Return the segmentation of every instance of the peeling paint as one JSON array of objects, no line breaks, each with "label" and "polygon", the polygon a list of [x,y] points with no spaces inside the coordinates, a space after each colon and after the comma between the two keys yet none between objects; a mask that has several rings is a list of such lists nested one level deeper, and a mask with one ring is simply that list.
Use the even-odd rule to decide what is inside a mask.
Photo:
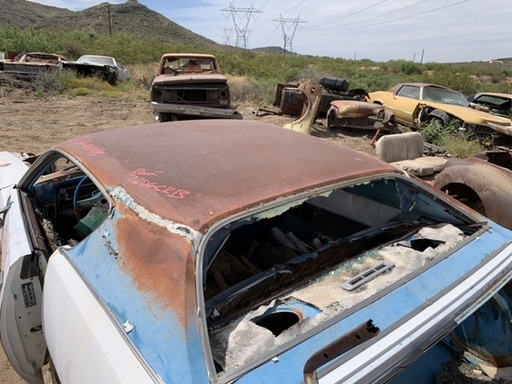
[{"label": "peeling paint", "polygon": [[124,188],[120,187],[117,187],[112,190],[109,190],[110,195],[122,203],[136,213],[138,217],[146,221],[156,224],[165,228],[170,232],[184,237],[192,242],[195,248],[199,241],[200,235],[197,231],[187,226],[169,221],[156,214],[150,212],[145,208],[137,204]]}]

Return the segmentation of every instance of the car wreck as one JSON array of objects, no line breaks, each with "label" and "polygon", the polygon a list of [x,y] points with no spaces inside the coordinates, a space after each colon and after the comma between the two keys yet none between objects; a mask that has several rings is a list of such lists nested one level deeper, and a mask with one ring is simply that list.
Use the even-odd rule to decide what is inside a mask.
[{"label": "car wreck", "polygon": [[512,153],[510,149],[503,147],[496,147],[469,158],[463,159],[452,158],[446,154],[439,156],[423,155],[430,146],[424,144],[422,135],[418,131],[405,133],[388,135],[379,139],[375,146],[377,157],[410,174],[428,181],[435,187],[448,194],[504,227],[512,229],[512,217],[507,210],[502,208],[512,204]]},{"label": "car wreck", "polygon": [[380,160],[320,139],[256,121],[194,120],[106,130],[67,140],[28,162],[7,152],[0,153],[0,203],[3,262],[0,296],[0,340],[13,367],[28,383],[42,383],[41,368],[46,362],[60,382],[87,383],[255,382],[308,383],[431,383],[454,356],[467,356],[500,372],[512,365],[510,310],[512,303],[512,232],[463,205],[451,197]]},{"label": "car wreck", "polygon": [[[393,114],[381,106],[367,102],[368,93],[362,89],[355,89],[349,90],[349,84],[347,80],[328,77],[320,78],[319,85],[302,83],[297,85],[291,84],[278,84],[273,105],[280,109],[259,108],[256,112],[256,116],[262,116],[268,114],[299,116],[298,121],[288,124],[287,128],[294,127],[291,129],[298,130],[304,133],[310,133],[312,125],[318,117],[325,116],[325,126],[330,129],[335,127],[342,128],[371,129],[377,130],[376,137],[382,132],[393,132],[398,130]],[[310,113],[313,108],[315,113]],[[297,129],[297,125],[302,128]]]},{"label": "car wreck", "polygon": [[485,140],[499,135],[512,136],[512,123],[510,119],[494,115],[478,109],[470,108],[470,103],[462,93],[442,86],[425,83],[406,83],[397,85],[386,91],[370,92],[368,101],[382,105],[388,110],[393,113],[398,123],[403,124],[414,129],[420,129],[422,124],[436,124],[442,127],[446,126],[453,122],[458,124],[462,130]]},{"label": "car wreck", "polygon": [[512,230],[512,217],[504,207],[510,206],[512,193],[512,155],[509,148],[498,149],[486,151],[476,156],[465,159],[449,159],[441,172],[435,178],[433,184],[438,188],[470,206],[474,209],[491,218],[499,224]]},{"label": "car wreck", "polygon": [[29,78],[49,73],[49,72],[62,70],[63,61],[64,62],[69,60],[65,57],[57,54],[42,52],[24,52],[15,56],[14,58],[0,61],[0,72],[22,78]]},{"label": "car wreck", "polygon": [[157,75],[151,85],[151,106],[157,121],[162,122],[173,120],[192,118],[208,118],[241,119],[242,115],[231,106],[231,96],[229,87],[226,77],[222,75],[218,61],[214,55],[187,53],[169,53],[162,56],[159,66]]},{"label": "car wreck", "polygon": [[478,108],[483,108],[489,112],[501,116],[511,118],[512,116],[512,94],[499,93],[487,92],[483,92],[470,96],[468,99],[471,106]]},{"label": "car wreck", "polygon": [[[391,132],[397,129],[396,122],[393,115],[383,107],[367,102],[368,93],[362,89],[349,89],[349,82],[344,79],[326,77],[319,79],[319,85],[315,85],[303,83],[297,85],[291,84],[278,84],[273,105],[280,109],[276,110],[260,108],[256,111],[256,115],[273,114],[297,116],[301,119],[305,116],[309,105],[317,105],[313,121],[320,116],[325,116],[325,126],[329,128],[338,127],[366,129],[373,129]],[[319,89],[321,93],[317,94],[312,89]]]},{"label": "car wreck", "polygon": [[75,72],[80,76],[86,76],[84,77],[95,76],[107,81],[110,85],[115,85],[119,83],[129,81],[131,77],[129,72],[121,62],[110,56],[88,55],[84,55],[79,57],[76,61],[69,61],[63,62],[62,67],[63,69],[67,69]]},{"label": "car wreck", "polygon": [[382,106],[364,101],[356,100],[336,100],[331,102],[330,107],[326,115],[326,123],[327,128],[338,127],[381,130],[391,132],[399,130],[397,126],[393,114]]}]

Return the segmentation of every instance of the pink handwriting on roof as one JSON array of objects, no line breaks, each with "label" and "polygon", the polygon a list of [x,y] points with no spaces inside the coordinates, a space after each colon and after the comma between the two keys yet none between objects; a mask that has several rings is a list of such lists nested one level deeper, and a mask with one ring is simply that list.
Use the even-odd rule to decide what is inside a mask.
[{"label": "pink handwriting on roof", "polygon": [[105,153],[104,148],[100,147],[95,144],[93,139],[89,136],[85,136],[87,137],[83,137],[70,140],[71,143],[76,144],[83,149],[84,149],[89,156],[95,156],[102,155]]},{"label": "pink handwriting on roof", "polygon": [[185,190],[174,187],[164,184],[162,184],[157,181],[152,181],[147,177],[157,177],[165,173],[162,171],[148,171],[143,168],[139,168],[132,172],[127,182],[143,187],[155,190],[157,192],[169,198],[182,199],[191,193]]}]

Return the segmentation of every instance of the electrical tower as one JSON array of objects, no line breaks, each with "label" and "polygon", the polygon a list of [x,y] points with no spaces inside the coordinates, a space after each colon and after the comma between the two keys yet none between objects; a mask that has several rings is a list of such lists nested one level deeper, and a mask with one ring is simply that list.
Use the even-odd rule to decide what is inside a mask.
[{"label": "electrical tower", "polygon": [[234,29],[224,27],[223,30],[224,34],[223,38],[224,42],[224,45],[231,45],[231,34],[233,30]]},{"label": "electrical tower", "polygon": [[230,15],[233,22],[236,33],[236,47],[248,48],[248,28],[251,18],[257,19],[255,15],[263,12],[254,8],[252,4],[250,8],[235,8],[231,2],[228,8],[221,9],[222,12],[229,12]]},{"label": "electrical tower", "polygon": [[[286,53],[288,47],[290,52],[293,52],[293,40],[299,24],[302,24],[306,23],[306,21],[300,19],[300,14],[294,19],[287,18],[283,18],[281,13],[279,18],[271,21],[280,23],[283,34],[284,42],[284,53]],[[303,25],[301,25],[302,29]]]}]

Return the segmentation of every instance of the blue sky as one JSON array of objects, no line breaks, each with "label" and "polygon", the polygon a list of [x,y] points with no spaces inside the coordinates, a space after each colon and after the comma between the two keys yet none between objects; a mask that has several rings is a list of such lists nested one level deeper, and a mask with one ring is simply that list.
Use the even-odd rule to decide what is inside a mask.
[{"label": "blue sky", "polygon": [[[161,14],[183,27],[217,42],[253,48],[265,46],[284,46],[286,37],[287,47],[300,54],[359,59],[366,58],[376,61],[384,61],[400,59],[429,62],[486,61],[501,57],[512,57],[512,0],[246,0],[219,1],[209,0],[166,1],[162,0],[139,0],[140,3]],[[99,4],[101,0],[31,0],[39,3],[78,11]],[[125,0],[110,0],[111,4],[125,3]]]}]

